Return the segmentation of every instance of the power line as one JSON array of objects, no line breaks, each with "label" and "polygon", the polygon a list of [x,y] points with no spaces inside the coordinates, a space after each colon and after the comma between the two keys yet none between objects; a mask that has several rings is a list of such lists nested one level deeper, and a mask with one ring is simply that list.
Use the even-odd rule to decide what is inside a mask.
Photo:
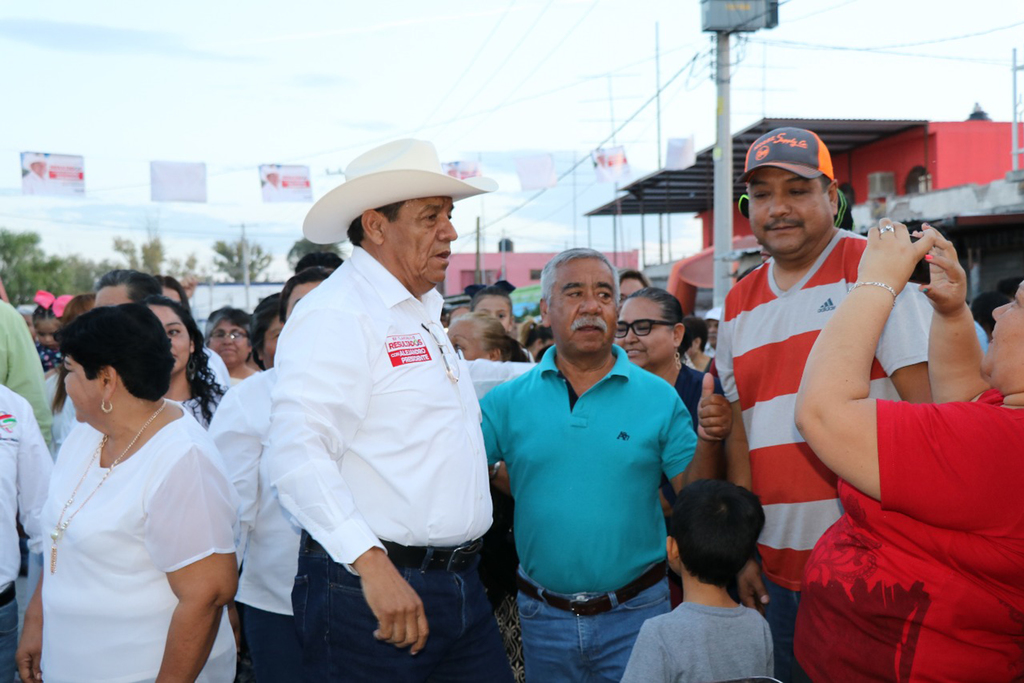
[{"label": "power line", "polygon": [[[693,66],[702,55],[699,51],[680,69],[653,95],[632,114],[626,119],[605,138],[595,146],[599,148],[610,140],[629,124],[657,98],[658,93],[662,92],[687,70]],[[551,188],[543,188],[496,219],[486,224],[482,229],[493,226],[517,212],[534,201]],[[567,170],[557,177],[556,184],[565,178],[590,157],[583,156]]]},{"label": "power line", "polygon": [[[7,218],[11,219],[63,224],[75,226],[84,226],[118,230],[146,230],[146,226],[106,223],[91,221],[29,216],[4,213],[0,213],[0,218]],[[206,237],[216,237],[210,231],[171,229],[161,227],[157,230],[157,234],[168,234],[191,235]],[[268,238],[287,237],[287,235],[276,233],[257,233],[252,236]]]},{"label": "power line", "polygon": [[961,62],[967,62],[997,66],[1005,66],[1005,61],[980,58],[973,58],[957,56],[923,54],[902,52],[880,48],[841,46],[805,43],[794,41],[753,39],[749,41],[772,46],[795,49],[852,52],[856,52],[927,59],[934,59]]},{"label": "power line", "polygon": [[[594,0],[572,27],[561,38],[554,46],[517,85],[512,88],[495,108],[495,111],[505,106],[524,84],[530,81],[537,72],[560,48],[564,46],[568,39],[579,27],[597,6],[599,0]],[[451,142],[452,147],[475,130],[487,120],[485,116]]]},{"label": "power line", "polygon": [[[465,110],[494,80],[498,73],[513,60],[512,58],[533,32],[552,5],[555,0],[549,0],[543,8],[534,21],[516,44],[490,76],[485,80],[483,84],[465,103],[454,116],[458,118]],[[448,127],[448,124],[435,134],[441,136]]]},{"label": "power line", "polygon": [[882,46],[878,46],[872,49],[884,50],[923,46],[948,42],[981,36],[1010,29],[1024,25],[1024,20],[1016,23],[1008,25],[1000,26],[973,33],[919,42],[898,44]]},{"label": "power line", "polygon": [[800,16],[793,18],[787,18],[786,25],[812,17],[817,16],[859,1],[857,0],[846,0],[844,1],[832,6],[828,7]]},{"label": "power line", "polygon": [[517,0],[512,0],[509,4],[485,39],[481,43],[473,57],[468,61],[466,66],[461,75],[457,78],[452,87],[438,102],[433,111],[426,117],[425,117],[418,130],[424,128],[442,106],[446,103],[469,72],[476,64],[477,60],[496,33],[515,4]]}]

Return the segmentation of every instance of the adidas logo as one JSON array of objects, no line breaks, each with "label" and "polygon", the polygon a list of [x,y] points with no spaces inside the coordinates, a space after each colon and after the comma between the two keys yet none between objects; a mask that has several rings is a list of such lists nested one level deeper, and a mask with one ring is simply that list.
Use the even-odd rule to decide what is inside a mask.
[{"label": "adidas logo", "polygon": [[827,312],[835,310],[835,306],[831,298],[829,298],[820,307],[817,312],[820,313]]}]

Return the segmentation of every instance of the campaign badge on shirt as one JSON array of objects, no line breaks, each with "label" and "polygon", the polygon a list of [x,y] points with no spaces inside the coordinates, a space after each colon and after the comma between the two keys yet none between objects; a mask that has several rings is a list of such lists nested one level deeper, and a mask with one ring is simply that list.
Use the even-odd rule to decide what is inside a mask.
[{"label": "campaign badge on shirt", "polygon": [[16,417],[4,410],[0,409],[0,441],[11,441],[16,443],[20,441],[17,438],[8,436],[13,433],[17,423]]},{"label": "campaign badge on shirt", "polygon": [[429,350],[423,339],[418,333],[404,335],[386,336],[385,346],[393,367],[397,367],[413,363],[426,362],[431,360]]},{"label": "campaign badge on shirt", "polygon": [[0,428],[8,433],[12,433],[17,423],[16,417],[0,409]]}]

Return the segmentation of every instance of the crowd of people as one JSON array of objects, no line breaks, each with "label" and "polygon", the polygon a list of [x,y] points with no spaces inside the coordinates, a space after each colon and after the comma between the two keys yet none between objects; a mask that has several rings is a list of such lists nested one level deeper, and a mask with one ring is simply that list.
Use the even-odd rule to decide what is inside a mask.
[{"label": "crowd of people", "polygon": [[[915,233],[886,218],[862,237],[837,227],[837,187],[827,148],[813,132],[789,127],[768,133],[751,145],[744,171],[749,219],[767,260],[738,281],[722,306],[698,317],[637,271],[619,271],[598,250],[570,248],[551,259],[541,273],[540,320],[516,321],[508,282],[476,287],[465,309],[446,308],[438,291],[451,253],[454,203],[497,188],[489,178],[457,179],[443,174],[432,144],[408,139],[375,148],[351,162],[344,183],[316,203],[303,224],[309,240],[354,245],[348,261],[323,251],[302,259],[280,292],[261,300],[252,313],[228,306],[197,322],[186,286],[170,277],[116,269],[99,278],[94,292],[62,297],[39,291],[31,308],[0,307],[0,676],[16,667],[23,681],[233,681],[243,661],[258,681],[717,681],[764,678],[785,681],[894,680],[1008,681],[1024,678],[1024,524],[1014,505],[1024,407],[1024,290],[981,294],[967,305],[967,279],[952,244],[928,225]],[[21,524],[31,594],[15,596]],[[913,268],[924,258],[931,281],[907,287]],[[28,601],[19,633],[18,600]]]}]

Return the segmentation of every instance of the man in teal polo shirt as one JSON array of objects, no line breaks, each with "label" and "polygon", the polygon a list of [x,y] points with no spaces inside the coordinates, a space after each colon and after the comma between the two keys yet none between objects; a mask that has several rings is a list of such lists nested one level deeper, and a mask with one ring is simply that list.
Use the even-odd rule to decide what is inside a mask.
[{"label": "man in teal polo shirt", "polygon": [[697,443],[690,417],[671,384],[633,364],[613,342],[618,312],[618,285],[615,269],[599,251],[572,248],[556,256],[543,269],[541,312],[552,330],[555,344],[535,370],[493,390],[482,400],[483,429],[489,461],[503,480],[506,475],[515,504],[515,538],[520,559],[518,596],[527,679],[549,681],[620,680],[641,624],[647,619],[669,611],[669,591],[665,571],[665,527],[657,491],[663,472],[678,490]]}]

